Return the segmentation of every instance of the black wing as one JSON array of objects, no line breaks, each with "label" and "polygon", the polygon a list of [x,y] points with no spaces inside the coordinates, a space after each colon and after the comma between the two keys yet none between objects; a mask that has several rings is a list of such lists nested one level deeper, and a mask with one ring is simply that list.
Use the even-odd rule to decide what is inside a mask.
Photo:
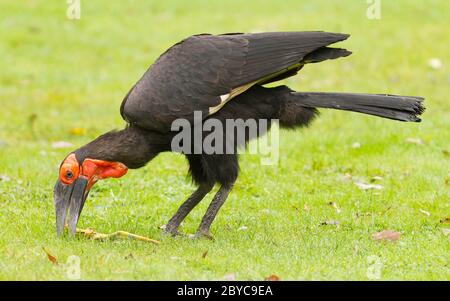
[{"label": "black wing", "polygon": [[190,37],[174,45],[161,55],[129,92],[122,103],[121,108],[121,115],[127,121],[147,129],[163,132],[169,131],[172,121],[178,118],[185,118],[192,121],[194,111],[202,111],[204,118],[216,112],[228,101],[237,95],[244,92],[253,85],[260,83],[266,83],[279,78],[284,78],[295,74],[303,65],[302,59],[313,51],[339,41],[347,39],[348,35],[344,34],[321,32],[278,32],[274,33],[236,34],[215,35],[203,34]]}]

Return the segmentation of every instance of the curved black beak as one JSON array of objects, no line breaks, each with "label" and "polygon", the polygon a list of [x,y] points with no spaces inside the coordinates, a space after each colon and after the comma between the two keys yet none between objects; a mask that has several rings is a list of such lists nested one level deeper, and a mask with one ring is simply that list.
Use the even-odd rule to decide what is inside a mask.
[{"label": "curved black beak", "polygon": [[56,225],[57,235],[62,235],[66,221],[67,213],[68,211],[69,213],[67,220],[69,232],[70,236],[76,234],[76,228],[78,220],[89,192],[86,188],[89,180],[83,176],[79,176],[72,184],[68,185],[63,184],[58,178],[54,188],[54,203],[56,215]]}]

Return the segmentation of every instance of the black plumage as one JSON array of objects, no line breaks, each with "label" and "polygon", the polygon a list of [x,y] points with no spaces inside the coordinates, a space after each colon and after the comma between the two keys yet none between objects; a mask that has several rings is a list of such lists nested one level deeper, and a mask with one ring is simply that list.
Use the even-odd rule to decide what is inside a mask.
[{"label": "black plumage", "polygon": [[[204,116],[208,116],[210,108],[220,105],[221,101],[220,96],[231,93],[234,89],[247,85],[252,86],[260,81],[266,83],[271,81],[267,77],[277,76],[300,69],[303,64],[303,58],[328,45],[346,39],[349,35],[320,32],[278,32],[274,33],[240,34],[222,35],[217,36],[204,34],[190,37],[173,46],[162,55],[156,61],[130,91],[121,106],[121,113],[125,120],[146,129],[162,132],[169,132],[172,121],[178,118],[192,119],[194,110],[202,111]],[[339,55],[344,57],[350,53],[345,51]],[[333,58],[337,57],[333,51]]]},{"label": "black plumage", "polygon": [[[345,49],[328,47],[332,44],[346,39],[349,35],[323,32],[280,32],[274,33],[210,35],[204,34],[190,37],[174,45],[159,57],[127,94],[121,105],[120,113],[128,124],[124,130],[109,132],[75,151],[76,158],[81,165],[86,158],[124,163],[128,168],[138,168],[143,166],[160,152],[171,151],[171,140],[178,133],[171,130],[172,121],[183,117],[193,123],[193,111],[202,111],[203,123],[212,118],[224,123],[227,119],[260,120],[278,119],[282,128],[294,128],[308,125],[318,113],[316,108],[330,108],[354,111],[404,121],[421,121],[418,117],[422,112],[421,98],[401,96],[340,93],[302,93],[293,91],[285,86],[267,88],[262,85],[295,75],[304,65],[347,56],[352,53]],[[236,151],[231,154],[210,154],[203,152],[196,154],[185,154],[190,167],[189,171],[198,188],[182,205],[166,226],[165,231],[175,235],[180,224],[187,215],[217,183],[221,185],[202,221],[197,234],[209,236],[210,225],[226,198],[238,176],[238,158]],[[225,147],[230,147],[234,150],[244,146],[230,141],[224,135]],[[246,127],[240,126],[235,131],[246,131]],[[264,129],[259,129],[257,136],[264,134]],[[191,151],[200,145],[190,144]],[[247,136],[243,144],[255,137]],[[205,137],[210,131],[203,130]]]}]

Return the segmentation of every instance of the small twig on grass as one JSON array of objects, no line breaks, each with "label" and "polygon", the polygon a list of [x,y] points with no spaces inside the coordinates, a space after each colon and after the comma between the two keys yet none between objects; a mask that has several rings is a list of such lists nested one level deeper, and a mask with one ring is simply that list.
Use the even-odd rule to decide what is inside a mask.
[{"label": "small twig on grass", "polygon": [[124,238],[137,240],[141,241],[148,242],[155,244],[160,244],[160,241],[159,241],[135,234],[124,231],[117,231],[109,234],[105,234],[96,232],[91,228],[81,229],[77,228],[76,231],[77,234],[82,234],[85,236],[94,240],[101,240],[119,238]]}]

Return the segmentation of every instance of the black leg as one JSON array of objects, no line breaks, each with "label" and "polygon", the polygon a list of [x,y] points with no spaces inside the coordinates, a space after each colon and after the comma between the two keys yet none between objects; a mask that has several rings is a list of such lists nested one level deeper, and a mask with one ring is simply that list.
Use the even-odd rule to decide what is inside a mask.
[{"label": "black leg", "polygon": [[211,239],[213,238],[209,231],[212,223],[221,207],[226,200],[233,186],[221,186],[221,187],[214,197],[205,214],[202,219],[201,223],[196,233],[196,237],[203,236],[207,237],[207,238]]},{"label": "black leg", "polygon": [[192,210],[204,197],[207,194],[211,191],[214,185],[212,184],[201,184],[196,191],[194,191],[186,201],[181,205],[177,211],[169,221],[165,227],[163,232],[173,235],[178,235],[178,228],[181,223],[185,218]]}]

